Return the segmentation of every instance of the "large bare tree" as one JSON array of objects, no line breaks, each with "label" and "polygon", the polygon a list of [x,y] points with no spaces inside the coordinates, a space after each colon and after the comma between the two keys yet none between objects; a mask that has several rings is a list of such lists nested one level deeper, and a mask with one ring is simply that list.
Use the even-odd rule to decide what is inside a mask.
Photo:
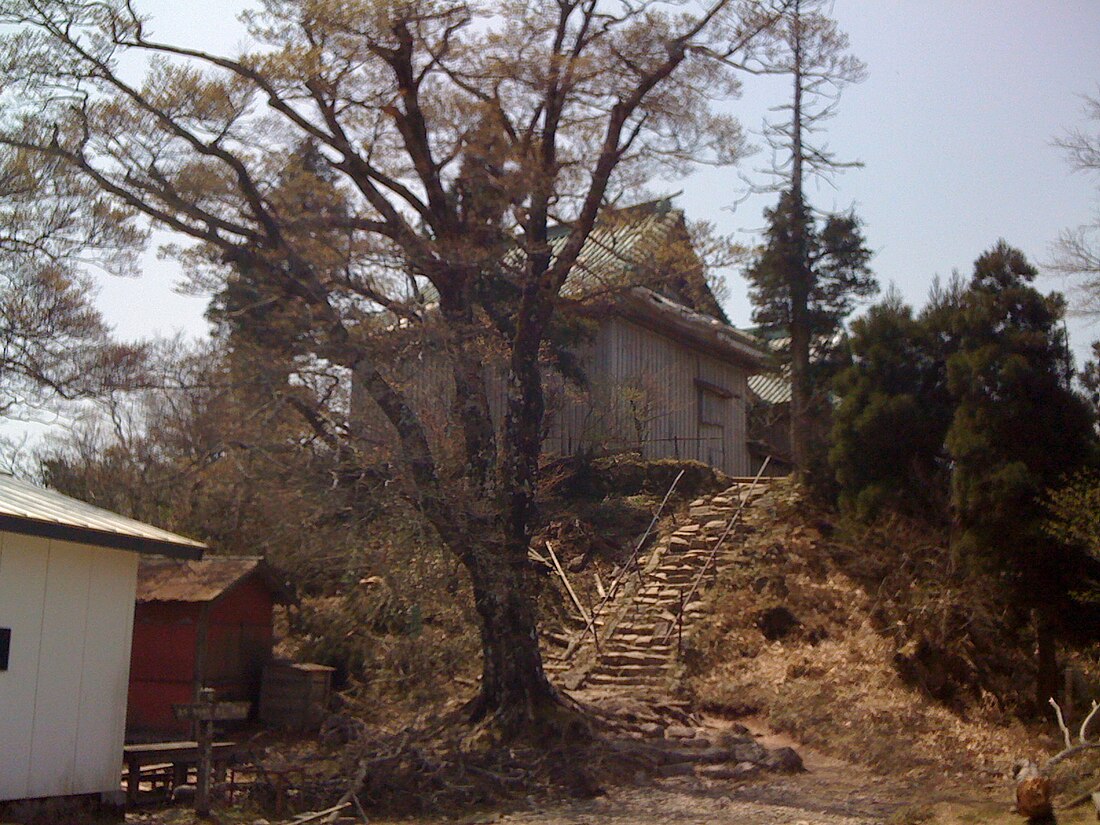
[{"label": "large bare tree", "polygon": [[[424,0],[267,0],[246,18],[256,47],[232,58],[163,40],[127,0],[1,0],[4,42],[2,147],[11,155],[64,166],[126,214],[121,229],[147,222],[183,237],[176,250],[196,278],[233,293],[225,311],[279,351],[288,379],[321,366],[350,373],[392,426],[403,488],[469,572],[479,618],[485,664],[473,718],[491,718],[512,733],[554,718],[558,701],[542,670],[527,559],[534,509],[544,404],[540,360],[568,275],[606,204],[655,175],[683,172],[697,162],[733,162],[744,146],[736,121],[713,112],[711,102],[736,93],[735,69],[748,47],[767,35],[786,3],[666,0],[515,0],[485,5]],[[429,329],[449,367],[457,459],[434,455],[425,422],[389,368],[397,336],[379,331],[382,310],[391,330]],[[506,364],[507,402],[503,428],[493,427],[483,364],[489,350]],[[320,436],[347,445],[351,429],[303,404],[302,413]],[[145,79],[136,78],[134,55],[149,61]]]},{"label": "large bare tree", "polygon": [[[1100,214],[1096,214],[1090,223],[1063,230],[1054,246],[1054,254],[1050,266],[1053,270],[1078,279],[1079,312],[1088,315],[1100,315]],[[1096,176],[1100,170],[1100,93],[1097,97],[1084,97],[1086,115],[1097,131],[1090,132],[1083,128],[1075,129],[1057,140],[1056,144],[1063,150],[1073,170]]]},{"label": "large bare tree", "polygon": [[[113,220],[110,208],[88,190],[82,190],[70,172],[54,164],[25,162],[29,159],[12,156],[0,161],[0,418],[29,419],[54,416],[68,401],[98,397],[134,382],[141,370],[144,346],[116,343],[94,305],[90,283],[73,260],[87,241],[107,240],[102,228]],[[128,257],[116,244],[125,238],[128,248],[138,236],[112,226],[111,239],[101,251],[120,264]]]}]

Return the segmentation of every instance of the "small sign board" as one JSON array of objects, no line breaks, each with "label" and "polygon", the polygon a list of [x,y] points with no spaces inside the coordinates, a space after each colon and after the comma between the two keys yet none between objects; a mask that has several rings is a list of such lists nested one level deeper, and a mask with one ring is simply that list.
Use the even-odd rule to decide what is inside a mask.
[{"label": "small sign board", "polygon": [[177,719],[189,721],[216,721],[242,720],[248,718],[251,704],[246,702],[228,702],[173,704],[173,709]]}]

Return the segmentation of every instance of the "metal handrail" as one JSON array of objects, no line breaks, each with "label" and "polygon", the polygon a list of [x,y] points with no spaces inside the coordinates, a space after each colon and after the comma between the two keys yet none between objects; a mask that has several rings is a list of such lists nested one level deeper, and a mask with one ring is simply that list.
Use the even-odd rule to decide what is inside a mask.
[{"label": "metal handrail", "polygon": [[[708,571],[724,541],[734,528],[749,500],[747,494],[742,500],[737,510],[730,518],[722,534],[715,543],[702,568],[697,575],[688,593],[687,597],[683,597],[683,592],[681,588],[681,599],[676,624],[670,625],[663,638],[661,643],[667,643],[677,625],[681,625],[684,606],[691,603],[691,599],[697,591],[704,577]],[[770,454],[765,459],[748,490],[749,496],[754,491],[759,481],[771,460]]]},{"label": "metal handrail", "polygon": [[589,622],[578,638],[583,639],[587,633],[594,630],[595,623],[607,605],[614,597],[615,593],[632,566],[637,570],[640,582],[645,582],[640,566],[637,562],[638,557],[648,538],[651,534],[679,481],[685,472],[682,468],[673,481],[645,531],[637,543],[631,555],[607,588],[605,596],[592,610]]}]

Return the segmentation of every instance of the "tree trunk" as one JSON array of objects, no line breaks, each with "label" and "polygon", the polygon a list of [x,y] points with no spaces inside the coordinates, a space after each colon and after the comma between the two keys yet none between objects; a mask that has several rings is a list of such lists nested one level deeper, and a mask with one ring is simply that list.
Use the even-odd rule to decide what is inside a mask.
[{"label": "tree trunk", "polygon": [[[440,308],[448,323],[449,333],[448,347],[455,390],[453,414],[462,427],[466,463],[465,476],[471,480],[476,491],[483,492],[488,489],[496,455],[495,435],[490,410],[484,372],[484,352],[478,347],[471,345],[480,331],[473,318],[473,304],[466,289],[458,294],[440,290]],[[460,284],[464,280],[456,277]]]},{"label": "tree trunk", "polygon": [[544,674],[538,640],[536,608],[527,555],[536,514],[536,497],[544,402],[539,354],[543,334],[552,306],[550,299],[532,300],[536,291],[546,291],[533,282],[518,314],[510,362],[506,420],[503,439],[500,494],[503,507],[502,545],[494,551],[475,553],[469,565],[481,627],[484,662],[481,696],[475,707],[475,716],[494,715],[499,726],[508,736],[528,731],[544,732],[558,727],[564,704]]},{"label": "tree trunk", "polygon": [[807,470],[812,450],[812,403],[813,391],[810,375],[810,354],[813,334],[809,305],[814,276],[810,266],[809,236],[808,225],[810,219],[800,191],[792,191],[790,198],[791,247],[786,265],[788,270],[787,279],[790,291],[790,331],[791,413],[790,430],[792,459],[797,471]]},{"label": "tree trunk", "polygon": [[514,736],[542,729],[554,716],[552,709],[561,705],[557,694],[544,674],[538,640],[536,610],[531,573],[525,547],[522,556],[506,548],[484,545],[471,553],[468,564],[480,626],[483,660],[481,691],[471,710],[474,721],[491,719],[505,735]]},{"label": "tree trunk", "polygon": [[792,460],[796,470],[803,471],[807,468],[812,449],[811,444],[811,390],[809,376],[811,335],[807,314],[805,291],[800,289],[792,289],[792,307],[790,331],[791,402],[790,417],[790,435]]},{"label": "tree trunk", "polygon": [[1057,660],[1054,627],[1043,609],[1038,607],[1034,612],[1034,622],[1036,630],[1037,650],[1037,668],[1036,697],[1039,713],[1046,714],[1051,697],[1058,701],[1060,684]]},{"label": "tree trunk", "polygon": [[792,148],[791,167],[791,222],[793,255],[788,264],[791,302],[790,315],[791,400],[790,425],[791,457],[796,470],[801,472],[807,469],[811,452],[810,421],[811,389],[809,371],[811,335],[809,312],[809,296],[812,277],[809,267],[806,226],[807,213],[803,195],[803,121],[802,106],[803,86],[801,2],[795,1],[792,18],[793,85],[794,89],[791,129]]}]

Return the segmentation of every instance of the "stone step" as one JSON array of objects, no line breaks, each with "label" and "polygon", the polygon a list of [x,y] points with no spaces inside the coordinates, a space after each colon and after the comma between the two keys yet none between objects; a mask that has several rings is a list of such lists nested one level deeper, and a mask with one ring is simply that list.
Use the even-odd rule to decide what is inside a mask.
[{"label": "stone step", "polygon": [[651,652],[657,655],[664,655],[669,653],[674,645],[662,642],[659,638],[651,638],[651,642],[643,644],[621,643],[618,640],[614,640],[610,643],[603,646],[601,652],[607,654],[634,651],[638,651]]},{"label": "stone step", "polygon": [[668,576],[687,577],[696,575],[703,564],[686,564],[678,566],[666,568],[663,572]]},{"label": "stone step", "polygon": [[625,650],[623,651],[609,651],[599,657],[601,666],[648,665],[654,664],[663,666],[669,659],[665,656],[643,650],[637,651]]},{"label": "stone step", "polygon": [[672,567],[659,570],[654,573],[654,579],[659,582],[665,585],[672,583],[676,583],[685,579],[690,579],[692,574],[696,571],[690,566],[685,566],[681,567]]},{"label": "stone step", "polygon": [[[613,644],[632,646],[644,649],[647,649],[652,640],[652,634],[620,633],[616,633],[613,637]],[[608,645],[605,641],[604,646]]]},{"label": "stone step", "polygon": [[766,755],[765,748],[755,743],[743,745],[735,745],[731,747],[714,746],[705,748],[677,747],[662,747],[662,760],[666,765],[687,763],[696,764],[703,764],[738,763],[748,761],[758,761]]},{"label": "stone step", "polygon": [[593,673],[586,678],[585,684],[601,686],[614,686],[626,688],[631,687],[648,687],[663,686],[669,684],[669,677],[665,676],[659,677],[639,677],[635,676],[627,677],[598,673]]},{"label": "stone step", "polygon": [[614,676],[620,678],[667,678],[675,672],[672,667],[654,666],[619,668],[610,667],[606,668],[601,666],[593,669],[590,673]]},{"label": "stone step", "polygon": [[643,642],[634,642],[623,640],[613,637],[601,644],[601,653],[620,652],[631,650],[651,652],[662,654],[670,647],[655,633],[649,635],[649,641]]},{"label": "stone step", "polygon": [[[615,652],[607,652],[597,657],[595,667],[607,671],[643,667],[663,668],[676,661],[670,652],[666,655],[647,654],[653,658],[631,661],[620,659]],[[620,653],[632,654],[641,653],[641,651],[624,651]]]},{"label": "stone step", "polygon": [[655,637],[651,643],[644,645],[618,644],[614,642],[601,647],[599,659],[605,656],[626,653],[642,653],[667,658],[671,656],[675,648],[675,640],[671,638],[670,642],[665,642],[660,638]]}]

